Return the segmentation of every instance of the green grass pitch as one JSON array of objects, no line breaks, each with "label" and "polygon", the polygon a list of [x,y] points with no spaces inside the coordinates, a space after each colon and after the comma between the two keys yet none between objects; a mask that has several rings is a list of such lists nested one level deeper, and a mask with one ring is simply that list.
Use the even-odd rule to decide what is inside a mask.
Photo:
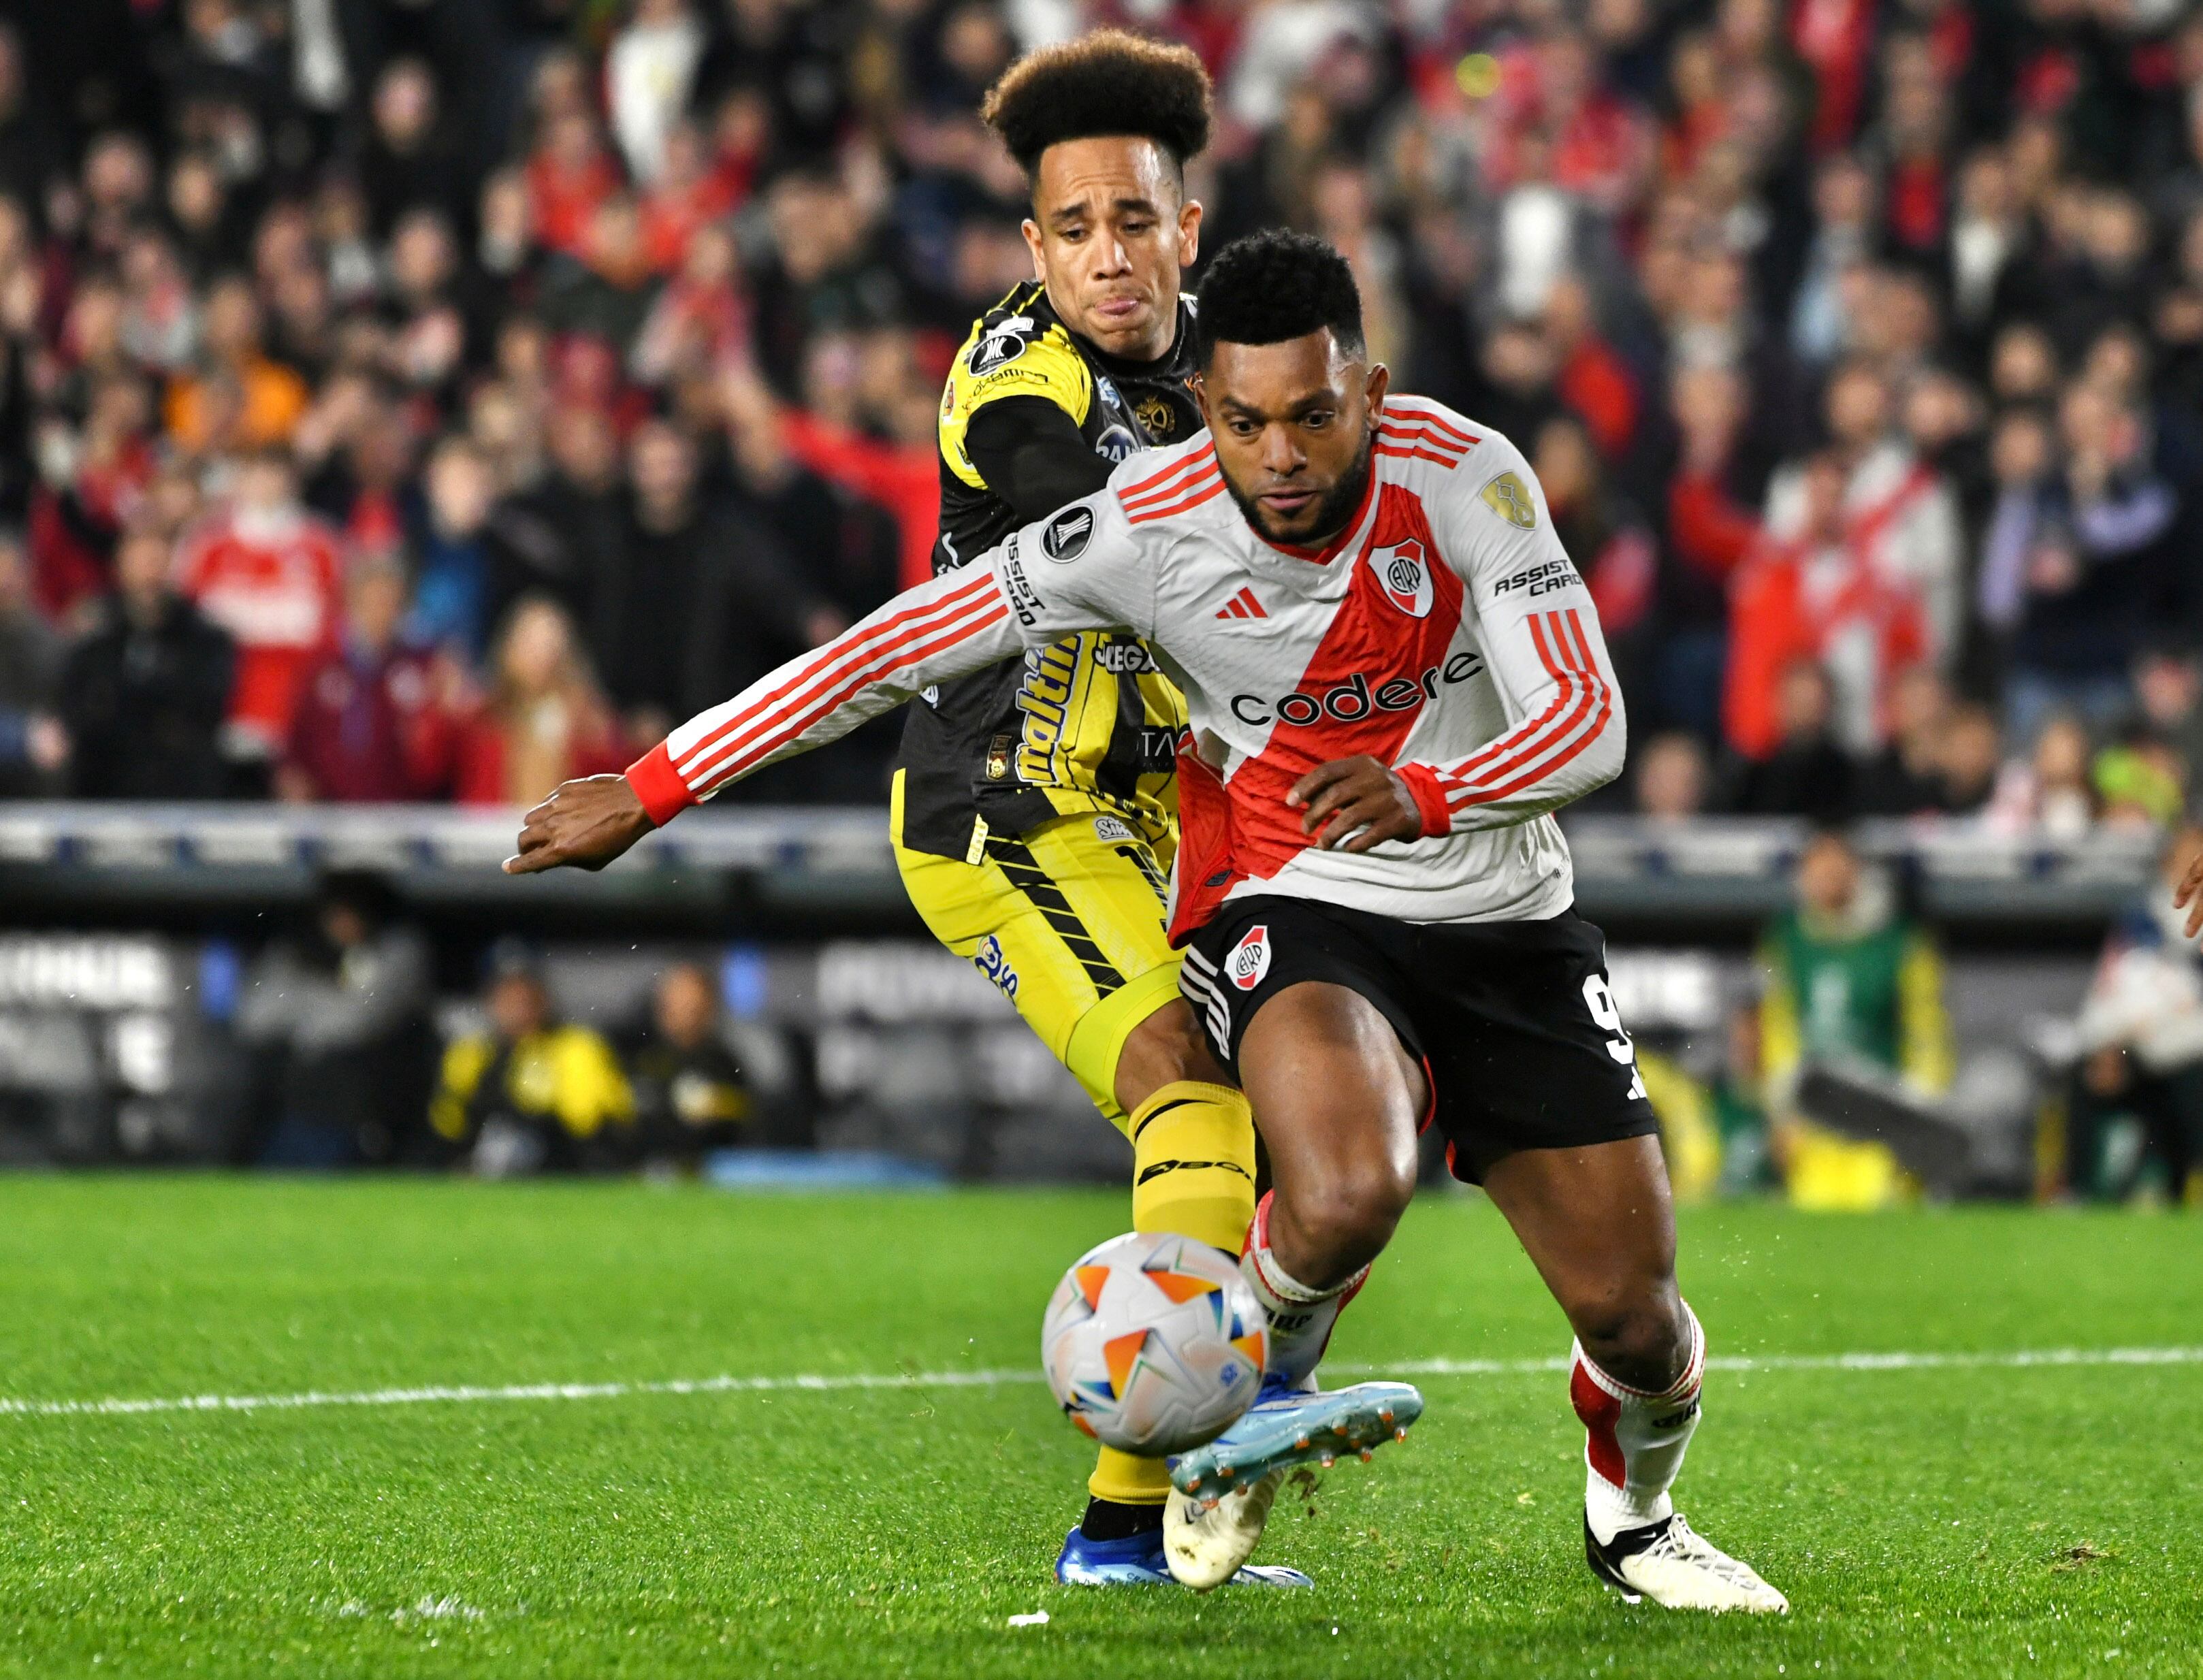
[{"label": "green grass pitch", "polygon": [[[70,1416],[0,1407],[0,1676],[978,1676],[982,1677],[1611,1675],[2182,1675],[2203,1673],[2203,1364],[1716,1371],[1680,1495],[1693,1522],[1785,1587],[1797,1608],[1784,1620],[1700,1619],[1621,1605],[1592,1582],[1578,1551],[1580,1439],[1556,1372],[1426,1377],[1427,1415],[1406,1446],[1336,1470],[1274,1519],[1262,1555],[1315,1573],[1314,1592],[1084,1593],[1053,1585],[1048,1568],[1079,1506],[1089,1452],[1036,1382]],[[985,1369],[1034,1372],[1040,1309],[1064,1264],[1123,1223],[1122,1196],[1054,1193],[775,1200],[645,1187],[23,1177],[0,1181],[0,1400],[44,1400]],[[2203,1343],[2203,1229],[2188,1218],[1962,1211],[1842,1220],[1743,1207],[1686,1217],[1682,1275],[1717,1356],[2176,1347]],[[1338,1362],[1554,1358],[1568,1336],[1501,1222],[1480,1200],[1432,1196],[1417,1206],[1338,1338]]]}]

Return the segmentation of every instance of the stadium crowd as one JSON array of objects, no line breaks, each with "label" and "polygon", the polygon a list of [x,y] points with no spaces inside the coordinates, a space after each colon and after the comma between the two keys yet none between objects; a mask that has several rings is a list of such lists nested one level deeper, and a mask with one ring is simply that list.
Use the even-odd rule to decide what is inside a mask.
[{"label": "stadium crowd", "polygon": [[[2203,777],[2203,24],[2171,0],[92,0],[21,7],[0,38],[0,782],[14,795],[529,802],[564,775],[617,767],[664,729],[924,575],[938,505],[933,422],[945,370],[975,315],[1027,273],[1022,180],[975,116],[979,94],[1019,50],[1111,21],[1187,41],[1219,80],[1221,139],[1193,172],[1208,246],[1260,225],[1311,228],[1350,253],[1396,380],[1518,438],[1596,595],[1629,693],[1636,771],[1614,798],[1651,813],[1952,814],[2008,827],[2170,822]],[[757,783],[755,798],[878,798],[878,734]]]}]

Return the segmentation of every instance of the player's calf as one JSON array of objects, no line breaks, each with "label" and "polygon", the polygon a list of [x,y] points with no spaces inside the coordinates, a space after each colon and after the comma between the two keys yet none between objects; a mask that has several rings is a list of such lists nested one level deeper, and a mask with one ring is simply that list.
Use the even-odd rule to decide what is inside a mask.
[{"label": "player's calf", "polygon": [[1599,1342],[1629,1356],[1634,1376],[1650,1370],[1676,1372],[1657,1389],[1624,1382],[1605,1361],[1592,1359],[1580,1336],[1572,1353],[1570,1399],[1586,1430],[1586,1554],[1593,1573],[1633,1603],[1646,1598],[1669,1608],[1763,1612],[1787,1611],[1787,1600],[1747,1565],[1697,1535],[1673,1506],[1670,1492],[1700,1417],[1705,1339],[1694,1314],[1679,1299],[1680,1349],[1662,1345],[1658,1312],[1624,1316]]}]

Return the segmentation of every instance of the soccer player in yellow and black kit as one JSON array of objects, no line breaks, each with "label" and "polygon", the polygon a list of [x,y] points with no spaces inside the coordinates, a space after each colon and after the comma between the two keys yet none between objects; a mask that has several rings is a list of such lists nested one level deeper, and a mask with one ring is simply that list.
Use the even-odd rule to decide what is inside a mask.
[{"label": "soccer player in yellow and black kit", "polygon": [[[927,694],[910,710],[891,805],[895,856],[912,901],[935,934],[996,984],[1134,1147],[1133,1227],[1183,1234],[1238,1253],[1255,1206],[1255,1141],[1249,1106],[1206,1051],[1177,984],[1179,959],[1165,936],[1164,898],[1176,835],[1173,755],[1184,718],[1182,698],[1135,637],[1086,634]],[[1023,58],[990,91],[982,113],[1028,174],[1033,197],[1024,230],[1037,273],[977,321],[951,369],[939,421],[942,507],[936,572],[964,565],[1024,524],[1103,487],[1114,465],[1136,450],[1180,441],[1203,425],[1190,391],[1192,301],[1180,297],[1180,272],[1196,260],[1202,207],[1186,197],[1183,167],[1208,138],[1210,84],[1191,52],[1102,31]],[[1102,1448],[1086,1511],[1058,1562],[1059,1577],[1090,1585],[1167,1580],[1160,1533],[1169,1484],[1163,1464]],[[1250,1578],[1299,1585],[1294,1571],[1248,1571]]]}]

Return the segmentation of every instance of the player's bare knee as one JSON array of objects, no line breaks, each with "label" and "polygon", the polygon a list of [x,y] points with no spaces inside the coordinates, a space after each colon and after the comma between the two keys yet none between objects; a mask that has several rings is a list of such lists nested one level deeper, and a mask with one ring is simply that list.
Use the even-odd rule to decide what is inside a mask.
[{"label": "player's bare knee", "polygon": [[1322,1276],[1302,1276],[1310,1287],[1324,1288],[1340,1282],[1374,1259],[1389,1241],[1414,1192],[1414,1173],[1382,1158],[1338,1164],[1308,1183],[1280,1188],[1279,1201],[1273,1216],[1273,1241],[1280,1218],[1286,1223],[1305,1253],[1302,1264]]},{"label": "player's bare knee", "polygon": [[1664,1388],[1680,1372],[1690,1353],[1688,1325],[1671,1279],[1571,1306],[1568,1314],[1580,1341],[1592,1361],[1617,1380],[1636,1388]]}]

